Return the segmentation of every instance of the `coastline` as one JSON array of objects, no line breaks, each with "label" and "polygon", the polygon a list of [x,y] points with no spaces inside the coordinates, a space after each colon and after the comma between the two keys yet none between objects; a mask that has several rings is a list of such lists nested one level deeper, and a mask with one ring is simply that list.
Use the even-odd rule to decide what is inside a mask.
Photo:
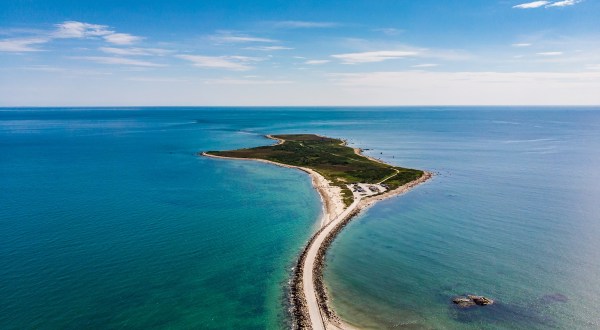
[{"label": "coastline", "polygon": [[333,219],[342,212],[340,208],[343,210],[344,206],[339,192],[340,188],[331,186],[326,179],[314,170],[307,168],[284,164],[262,159],[252,158],[247,158],[227,157],[212,155],[202,151],[201,155],[207,157],[219,159],[233,160],[256,161],[283,167],[297,169],[307,173],[311,178],[312,184],[319,194],[323,205],[323,215],[320,222],[320,228],[322,228]]},{"label": "coastline", "polygon": [[[359,200],[356,206],[344,217],[336,221],[335,225],[325,235],[323,242],[319,245],[312,273],[320,311],[324,316],[324,329],[355,329],[347,324],[337,315],[328,302],[328,293],[323,278],[323,270],[325,266],[325,260],[326,252],[337,236],[352,219],[362,211],[380,201],[403,194],[420,184],[425,182],[433,177],[433,172],[424,171],[424,173],[421,177],[391,191],[382,194]],[[310,248],[310,243],[306,246],[306,250]],[[322,235],[322,231],[314,235]],[[349,209],[355,204],[353,203]]]},{"label": "coastline", "polygon": [[[288,168],[294,168],[308,173],[311,178],[312,184],[319,194],[323,204],[323,214],[321,218],[319,230],[313,234],[302,251],[294,268],[290,292],[291,313],[293,317],[293,327],[299,329],[353,329],[350,325],[344,323],[328,303],[328,296],[323,279],[323,270],[325,266],[325,257],[327,250],[339,232],[359,213],[379,201],[405,193],[416,186],[430,179],[434,173],[424,171],[422,176],[397,188],[378,195],[355,199],[353,203],[346,208],[343,202],[340,188],[333,186],[321,175],[312,169],[275,162],[263,159],[228,157],[212,155],[206,152],[201,152],[202,156],[221,159],[248,160],[266,163]],[[382,163],[382,161],[363,155],[361,149],[354,148],[355,154]],[[266,134],[266,137],[277,141],[275,145],[284,143],[286,141]]]}]

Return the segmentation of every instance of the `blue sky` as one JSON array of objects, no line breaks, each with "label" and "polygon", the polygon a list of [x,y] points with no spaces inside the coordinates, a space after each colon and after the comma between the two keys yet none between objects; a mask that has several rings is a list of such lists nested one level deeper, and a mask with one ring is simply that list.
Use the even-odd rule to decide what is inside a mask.
[{"label": "blue sky", "polygon": [[409,0],[329,1],[111,1],[12,0],[0,2],[0,106],[217,105],[488,105],[523,104],[527,105],[600,104],[600,0],[521,1],[517,0],[455,1]]}]

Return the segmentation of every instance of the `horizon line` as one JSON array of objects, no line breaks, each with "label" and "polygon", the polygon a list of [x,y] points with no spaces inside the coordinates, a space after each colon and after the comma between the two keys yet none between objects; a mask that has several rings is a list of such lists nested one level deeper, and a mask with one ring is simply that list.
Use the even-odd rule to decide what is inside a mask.
[{"label": "horizon line", "polygon": [[415,105],[36,105],[0,106],[0,109],[14,109],[37,108],[123,108],[209,108],[337,108],[341,107],[352,108],[395,108],[418,107],[581,107],[600,107],[600,104],[581,105],[573,104],[518,104],[496,105],[477,104],[473,105],[450,104],[442,105],[413,104]]}]

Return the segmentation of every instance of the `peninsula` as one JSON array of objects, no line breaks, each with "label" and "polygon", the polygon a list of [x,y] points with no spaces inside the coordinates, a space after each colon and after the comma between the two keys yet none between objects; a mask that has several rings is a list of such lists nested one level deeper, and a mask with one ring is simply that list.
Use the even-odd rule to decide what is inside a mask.
[{"label": "peninsula", "polygon": [[329,306],[327,294],[322,277],[326,251],[335,237],[348,221],[362,209],[380,200],[406,192],[411,188],[431,178],[432,174],[424,171],[393,166],[361,154],[361,150],[348,147],[345,141],[312,134],[294,134],[292,135],[267,135],[266,137],[277,141],[275,145],[227,151],[208,151],[201,154],[207,157],[262,161],[280,166],[299,169],[306,172],[311,176],[313,185],[322,197],[324,210],[319,229],[310,239],[300,256],[294,271],[290,294],[294,327],[300,329],[337,329],[348,328]]}]

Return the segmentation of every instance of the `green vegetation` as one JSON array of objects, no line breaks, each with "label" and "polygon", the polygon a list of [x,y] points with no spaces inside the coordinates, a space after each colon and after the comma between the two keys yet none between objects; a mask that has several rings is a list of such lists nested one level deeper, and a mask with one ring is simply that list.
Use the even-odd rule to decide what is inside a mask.
[{"label": "green vegetation", "polygon": [[356,154],[352,148],[346,146],[343,140],[323,137],[311,134],[297,134],[293,135],[278,135],[272,136],[286,141],[282,144],[227,151],[208,151],[212,155],[227,157],[263,159],[289,165],[305,167],[313,169],[335,185],[342,188],[342,195],[347,206],[353,202],[353,195],[346,185],[354,182],[371,183],[385,183],[390,189],[394,189],[423,175],[423,171],[393,166],[378,162]]}]

